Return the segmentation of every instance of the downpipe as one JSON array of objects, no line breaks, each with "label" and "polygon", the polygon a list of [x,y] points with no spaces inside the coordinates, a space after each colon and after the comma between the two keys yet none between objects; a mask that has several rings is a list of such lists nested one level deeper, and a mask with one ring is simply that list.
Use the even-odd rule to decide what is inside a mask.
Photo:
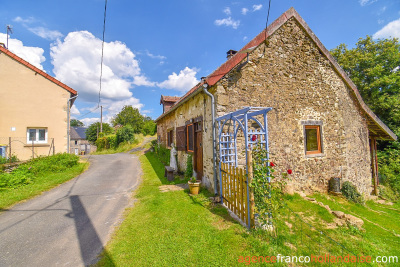
[{"label": "downpipe", "polygon": [[210,97],[211,99],[212,127],[213,150],[213,168],[214,188],[214,194],[216,195],[218,194],[217,189],[217,176],[216,157],[216,143],[215,124],[215,103],[214,96],[207,90],[208,86],[208,85],[205,80],[205,78],[202,78],[203,82],[203,85],[202,85],[204,93]]}]

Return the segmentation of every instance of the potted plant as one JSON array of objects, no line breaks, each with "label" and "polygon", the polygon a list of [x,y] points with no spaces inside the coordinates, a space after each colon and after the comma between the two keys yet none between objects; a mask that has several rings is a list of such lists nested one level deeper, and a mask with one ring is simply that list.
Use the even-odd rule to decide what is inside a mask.
[{"label": "potted plant", "polygon": [[200,182],[199,180],[198,182],[194,176],[188,181],[190,193],[194,195],[197,195],[199,192],[200,186]]}]

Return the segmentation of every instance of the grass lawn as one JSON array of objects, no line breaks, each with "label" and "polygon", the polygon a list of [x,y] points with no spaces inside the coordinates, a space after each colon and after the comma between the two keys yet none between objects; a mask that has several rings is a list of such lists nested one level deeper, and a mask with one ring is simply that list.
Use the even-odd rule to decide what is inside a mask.
[{"label": "grass lawn", "polygon": [[45,191],[49,190],[77,176],[87,169],[89,163],[83,163],[77,163],[79,164],[70,168],[66,171],[59,173],[54,173],[48,172],[42,173],[35,178],[35,182],[30,184],[25,185],[14,189],[0,189],[0,211],[9,207],[21,201],[29,199],[40,194]]},{"label": "grass lawn", "polygon": [[[125,219],[116,231],[107,245],[97,266],[243,266],[247,264],[238,262],[240,256],[260,256],[295,255],[299,256],[322,255],[322,253],[329,252],[337,256],[344,256],[349,253],[331,239],[338,241],[355,254],[371,255],[374,260],[376,256],[400,256],[400,238],[395,236],[391,231],[400,232],[398,204],[390,207],[368,202],[366,207],[350,203],[341,198],[321,195],[313,195],[317,200],[329,205],[334,210],[341,210],[347,213],[353,212],[355,216],[364,217],[389,230],[383,230],[378,226],[365,220],[364,231],[346,225],[339,227],[328,227],[334,223],[335,217],[323,208],[302,198],[298,195],[286,196],[284,200],[304,221],[324,231],[329,238],[321,236],[315,228],[308,228],[292,215],[283,212],[275,217],[276,235],[273,239],[266,231],[248,231],[230,218],[225,208],[210,203],[208,199],[210,195],[205,189],[197,196],[190,196],[187,191],[160,192],[158,186],[170,183],[163,177],[165,169],[152,152],[140,156],[143,173],[143,181],[135,196],[137,200],[134,206],[126,210]],[[287,263],[274,264],[280,266],[287,266]],[[307,266],[315,266],[316,263],[311,263]]]},{"label": "grass lawn", "polygon": [[169,184],[164,176],[164,167],[155,157],[154,153],[148,153],[140,157],[143,173],[143,181],[135,196],[137,201],[134,206],[126,211],[126,218],[114,235],[103,253],[103,257],[97,266],[232,266],[238,264],[238,257],[242,255],[272,255],[274,247],[268,247],[246,231],[242,226],[232,220],[225,209],[217,205],[213,205],[208,201],[209,193],[204,190],[197,196],[189,196],[188,191],[177,191],[161,193],[158,187],[163,184]]}]

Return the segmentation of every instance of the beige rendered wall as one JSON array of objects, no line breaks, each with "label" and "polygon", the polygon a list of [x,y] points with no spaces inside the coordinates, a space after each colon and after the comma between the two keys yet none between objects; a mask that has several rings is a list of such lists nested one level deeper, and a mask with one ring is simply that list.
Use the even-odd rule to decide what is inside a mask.
[{"label": "beige rendered wall", "polygon": [[[321,190],[326,191],[328,187],[328,180],[333,177],[343,177],[342,181],[351,181],[363,194],[369,194],[371,190],[371,173],[367,123],[362,115],[362,111],[352,95],[352,91],[343,81],[335,71],[326,57],[322,55],[317,47],[297,23],[292,18],[269,38],[268,47],[263,43],[250,54],[250,62],[245,64],[240,69],[234,69],[213,87],[217,90],[218,116],[237,110],[245,106],[261,106],[274,108],[268,114],[268,124],[270,147],[270,155],[276,166],[276,176],[288,169],[292,169],[293,173],[290,178],[296,189],[307,191]],[[305,155],[303,127],[302,121],[322,121],[323,156],[309,157]]]},{"label": "beige rendered wall", "polygon": [[[188,101],[157,122],[157,134],[160,138],[161,143],[165,146],[167,146],[167,131],[173,129],[174,131],[174,141],[176,145],[176,127],[185,126],[185,122],[196,117],[203,116],[203,127],[202,131],[203,145],[203,184],[211,190],[213,189],[213,174],[212,133],[211,110],[211,99],[202,92],[191,98]],[[179,170],[183,172],[186,170],[186,165],[188,154],[186,151],[178,151],[177,161]]]},{"label": "beige rendered wall", "polygon": [[[67,101],[70,96],[70,92],[52,82],[4,54],[0,53],[0,144],[8,144],[8,137],[12,137],[12,151],[19,159],[26,160],[32,157],[32,148],[31,144],[27,144],[27,127],[37,128],[42,127],[47,128],[47,144],[41,144],[34,148],[35,155],[48,155],[50,147],[51,141],[54,137],[55,152],[67,152]],[[15,127],[15,131],[10,130]]]}]

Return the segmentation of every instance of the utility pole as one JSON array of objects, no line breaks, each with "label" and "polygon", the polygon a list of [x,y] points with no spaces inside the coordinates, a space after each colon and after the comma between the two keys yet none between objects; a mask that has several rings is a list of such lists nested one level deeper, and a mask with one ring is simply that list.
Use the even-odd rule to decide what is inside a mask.
[{"label": "utility pole", "polygon": [[101,105],[101,117],[100,130],[101,134],[103,129],[102,124],[102,118],[103,110],[102,112],[103,108]]}]

